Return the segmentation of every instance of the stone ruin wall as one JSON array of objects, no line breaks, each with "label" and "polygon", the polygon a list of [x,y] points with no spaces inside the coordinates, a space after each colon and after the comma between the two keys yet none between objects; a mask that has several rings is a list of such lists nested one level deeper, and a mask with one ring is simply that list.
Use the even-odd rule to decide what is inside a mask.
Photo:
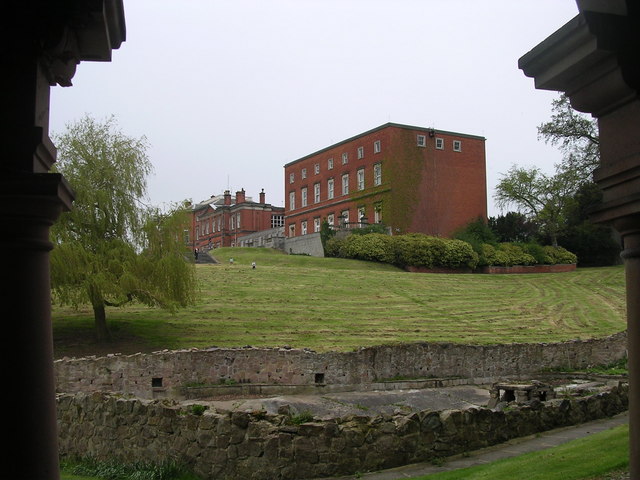
[{"label": "stone ruin wall", "polygon": [[614,415],[628,409],[628,385],[620,384],[606,391],[583,397],[562,398],[512,407],[503,411],[480,408],[461,410],[424,411],[408,414],[365,416],[350,416],[295,425],[289,416],[268,414],[264,412],[218,412],[207,410],[198,415],[186,405],[180,405],[170,400],[144,400],[97,392],[92,394],[59,394],[57,400],[59,435],[59,450],[62,457],[89,456],[99,460],[114,460],[126,463],[175,460],[188,465],[200,476],[224,480],[287,480],[358,474],[418,462],[430,461],[475,450],[516,438],[563,426],[571,425]]},{"label": "stone ruin wall", "polygon": [[57,392],[118,392],[148,399],[171,395],[187,385],[213,385],[228,382],[243,384],[298,385],[357,385],[399,378],[461,377],[487,383],[502,377],[532,375],[542,370],[561,367],[578,368],[614,362],[626,357],[626,331],[604,338],[543,344],[463,345],[448,343],[417,343],[363,348],[356,351],[319,353],[305,349],[265,348],[208,349],[158,352],[151,354],[119,355],[56,360],[55,365]]}]

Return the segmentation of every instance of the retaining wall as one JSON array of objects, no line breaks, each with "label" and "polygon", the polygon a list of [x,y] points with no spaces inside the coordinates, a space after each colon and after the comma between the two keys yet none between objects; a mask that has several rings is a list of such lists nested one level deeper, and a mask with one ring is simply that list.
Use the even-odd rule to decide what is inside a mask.
[{"label": "retaining wall", "polygon": [[353,474],[437,459],[489,446],[517,437],[614,415],[627,409],[628,386],[620,384],[608,391],[585,397],[558,399],[545,402],[536,401],[526,406],[515,406],[505,411],[474,408],[463,410],[425,411],[409,414],[346,417],[295,425],[288,416],[267,414],[263,412],[236,412],[218,413],[206,410],[202,415],[193,414],[189,407],[166,400],[141,400],[100,393],[58,396],[59,451],[62,456],[90,456],[100,460],[115,460],[123,462],[176,460],[188,464],[200,476],[222,480],[288,480]]},{"label": "retaining wall", "polygon": [[362,385],[397,378],[438,378],[457,377],[473,380],[512,376],[527,376],[543,370],[562,367],[576,369],[618,361],[626,356],[626,331],[606,338],[543,344],[469,345],[446,343],[420,343],[370,347],[351,352],[337,352],[319,353],[305,349],[276,348],[272,349],[261,348],[211,349],[157,352],[152,354],[118,355],[97,358],[63,359],[54,362],[57,392],[118,392],[148,399],[166,396],[180,396],[180,390],[187,386],[212,385],[228,383],[295,386],[334,385]]}]

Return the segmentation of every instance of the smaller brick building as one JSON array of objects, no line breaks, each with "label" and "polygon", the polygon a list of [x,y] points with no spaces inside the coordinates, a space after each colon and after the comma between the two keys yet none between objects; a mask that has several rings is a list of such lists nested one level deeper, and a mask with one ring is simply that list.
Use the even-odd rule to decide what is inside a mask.
[{"label": "smaller brick building", "polygon": [[246,196],[244,188],[232,196],[228,190],[221,195],[216,195],[194,206],[193,209],[191,242],[194,249],[203,250],[222,247],[238,246],[242,237],[258,232],[284,227],[284,207],[277,207],[266,203],[264,190],[259,193],[259,202],[254,202],[251,197]]},{"label": "smaller brick building", "polygon": [[487,218],[485,138],[477,136],[392,123],[388,123],[296,160],[285,165],[285,234],[290,238],[319,232],[323,219],[333,226],[356,227],[364,223],[383,223],[395,233],[421,233],[445,237],[450,236],[455,230],[480,217]]}]

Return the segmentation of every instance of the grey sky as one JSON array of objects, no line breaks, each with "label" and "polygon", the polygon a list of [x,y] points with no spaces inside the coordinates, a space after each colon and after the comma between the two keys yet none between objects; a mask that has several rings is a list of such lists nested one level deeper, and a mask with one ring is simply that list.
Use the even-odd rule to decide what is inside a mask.
[{"label": "grey sky", "polygon": [[195,203],[227,189],[243,189],[255,199],[263,187],[269,203],[284,206],[283,164],[390,121],[486,137],[489,215],[499,215],[492,198],[494,185],[512,164],[541,167],[550,173],[561,154],[537,139],[537,126],[550,118],[550,104],[558,93],[535,90],[533,81],[516,68],[518,59],[578,13],[574,0],[167,0],[124,0],[127,38],[110,63],[81,63],[70,88],[52,88],[50,132],[61,133],[66,125],[87,113],[99,119],[114,114],[124,134],[148,138],[154,173],[149,179],[149,199],[155,206],[192,198]]}]

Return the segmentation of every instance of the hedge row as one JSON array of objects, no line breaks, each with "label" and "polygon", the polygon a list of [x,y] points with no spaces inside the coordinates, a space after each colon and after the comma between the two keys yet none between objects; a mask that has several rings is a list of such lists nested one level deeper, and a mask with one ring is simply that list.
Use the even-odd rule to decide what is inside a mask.
[{"label": "hedge row", "polygon": [[344,239],[331,238],[327,242],[325,248],[325,256],[349,258],[394,264],[402,267],[411,266],[431,268],[475,268],[478,264],[479,257],[469,244],[460,240],[456,240],[433,237],[421,234],[411,234],[396,236],[375,233],[364,235],[350,235]]},{"label": "hedge row", "polygon": [[403,268],[409,266],[431,268],[474,269],[479,266],[502,266],[548,264],[569,264],[576,263],[577,259],[575,255],[561,247],[541,246],[534,244],[517,244],[505,243],[494,245],[482,244],[480,252],[476,252],[470,244],[464,241],[429,236],[422,234],[410,234],[395,236],[376,233],[362,235],[350,235],[344,239],[330,238],[325,245],[325,255],[329,257],[349,258],[393,264]]}]

